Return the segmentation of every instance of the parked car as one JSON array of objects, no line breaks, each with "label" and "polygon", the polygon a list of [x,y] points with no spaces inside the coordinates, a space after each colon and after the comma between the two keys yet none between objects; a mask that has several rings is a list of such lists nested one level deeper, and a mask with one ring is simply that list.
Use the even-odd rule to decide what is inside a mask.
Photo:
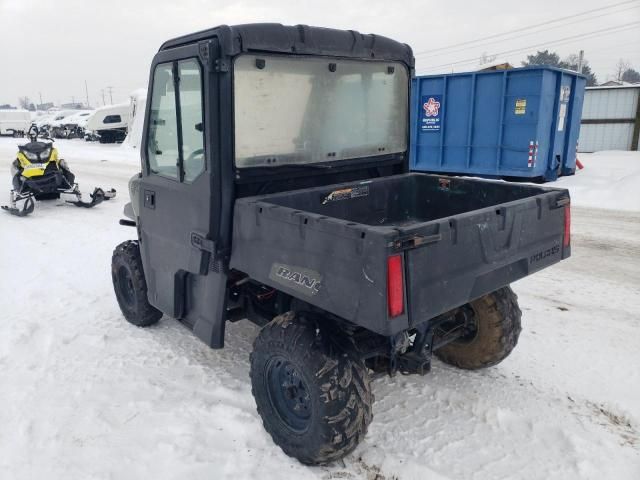
[{"label": "parked car", "polygon": [[77,110],[66,114],[58,116],[51,124],[52,137],[57,138],[64,138],[68,139],[79,138],[84,138],[84,125],[86,125],[87,119],[93,114],[93,110]]},{"label": "parked car", "polygon": [[34,122],[38,129],[38,134],[40,138],[59,138],[60,133],[62,130],[61,123],[64,119],[78,111],[76,110],[54,110],[47,114],[38,117]]}]

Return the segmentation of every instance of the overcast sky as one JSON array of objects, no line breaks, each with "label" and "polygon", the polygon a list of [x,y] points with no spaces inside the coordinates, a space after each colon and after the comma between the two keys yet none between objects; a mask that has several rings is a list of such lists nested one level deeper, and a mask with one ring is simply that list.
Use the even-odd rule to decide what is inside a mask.
[{"label": "overcast sky", "polygon": [[[343,2],[327,0],[247,0],[243,1],[195,0],[0,0],[0,103],[16,104],[19,96],[58,103],[85,100],[85,79],[88,85],[89,101],[95,106],[103,103],[101,90],[112,85],[114,102],[125,100],[131,90],[147,86],[149,63],[162,42],[169,38],[221,24],[272,22],[332,27],[384,35],[410,44],[417,54],[417,72],[441,73],[476,69],[479,57],[485,53],[518,65],[525,55],[547,47],[565,56],[583,49],[600,82],[611,78],[620,57],[627,60],[640,71],[640,0],[557,23],[511,35],[495,43],[477,42],[480,38],[619,3],[624,0],[539,0],[527,2],[508,0],[479,1],[443,0],[348,0]],[[597,36],[565,40],[556,46],[551,42],[589,33]],[[475,42],[447,50],[436,49],[469,41]],[[619,26],[628,30],[603,35],[608,30]],[[521,48],[527,51],[506,53]]]}]

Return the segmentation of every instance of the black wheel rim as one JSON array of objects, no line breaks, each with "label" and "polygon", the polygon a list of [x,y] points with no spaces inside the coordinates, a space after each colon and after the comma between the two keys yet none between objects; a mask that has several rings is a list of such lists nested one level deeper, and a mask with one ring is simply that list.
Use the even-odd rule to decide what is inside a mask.
[{"label": "black wheel rim", "polygon": [[299,370],[290,362],[279,355],[271,359],[266,366],[265,383],[271,405],[284,424],[295,433],[302,433],[308,429],[311,419],[311,397],[307,385]]},{"label": "black wheel rim", "polygon": [[134,307],[135,303],[135,295],[132,276],[128,268],[122,266],[118,269],[117,276],[117,282],[121,300],[125,303],[126,306],[130,308]]}]

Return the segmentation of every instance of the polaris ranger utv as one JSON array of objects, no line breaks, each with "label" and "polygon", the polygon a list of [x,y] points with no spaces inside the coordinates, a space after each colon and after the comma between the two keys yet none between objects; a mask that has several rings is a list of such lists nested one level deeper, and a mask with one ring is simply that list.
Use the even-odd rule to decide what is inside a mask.
[{"label": "polaris ranger utv", "polygon": [[372,419],[371,372],[427,373],[433,356],[463,369],[479,369],[499,363],[515,348],[521,328],[521,313],[510,283],[570,256],[569,191],[474,179],[408,172],[410,81],[415,68],[411,47],[380,36],[313,27],[259,24],[218,27],[165,42],[153,60],[141,153],[141,173],[130,180],[131,200],[120,223],[137,228],[137,240],[121,243],[113,253],[112,274],[115,293],[124,317],[135,326],[149,326],[165,315],[180,320],[211,348],[223,348],[226,322],[248,319],[262,326],[249,359],[252,391],[266,430],[285,453],[307,464],[327,463],[347,455],[363,438]]}]

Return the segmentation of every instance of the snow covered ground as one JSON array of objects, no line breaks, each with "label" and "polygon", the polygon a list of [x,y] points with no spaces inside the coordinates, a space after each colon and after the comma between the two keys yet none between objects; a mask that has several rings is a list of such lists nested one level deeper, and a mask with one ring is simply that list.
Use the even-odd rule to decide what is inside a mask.
[{"label": "snow covered ground", "polygon": [[[113,295],[109,270],[112,248],[134,233],[117,223],[127,198],[126,182],[137,170],[137,152],[119,146],[91,144],[74,140],[56,143],[87,193],[96,185],[117,188],[119,197],[90,210],[44,202],[30,218],[0,217],[0,479],[9,479],[320,479],[632,479],[640,478],[640,167],[640,154],[611,152],[580,156],[586,169],[555,184],[571,188],[573,199],[572,258],[515,284],[523,312],[523,330],[518,347],[504,363],[480,373],[460,371],[436,361],[431,375],[381,378],[374,381],[374,420],[363,444],[343,462],[326,468],[308,468],[285,456],[263,430],[250,390],[248,356],[257,328],[246,321],[228,325],[225,350],[212,351],[170,318],[149,329],[137,329],[124,322]],[[14,157],[16,140],[0,138],[0,184],[9,189],[8,167]]]},{"label": "snow covered ground", "polygon": [[589,154],[581,153],[578,157],[585,166],[584,170],[578,170],[575,176],[562,177],[552,185],[571,189],[572,205],[596,208],[603,208],[630,211],[640,211],[640,152],[608,151]]}]

